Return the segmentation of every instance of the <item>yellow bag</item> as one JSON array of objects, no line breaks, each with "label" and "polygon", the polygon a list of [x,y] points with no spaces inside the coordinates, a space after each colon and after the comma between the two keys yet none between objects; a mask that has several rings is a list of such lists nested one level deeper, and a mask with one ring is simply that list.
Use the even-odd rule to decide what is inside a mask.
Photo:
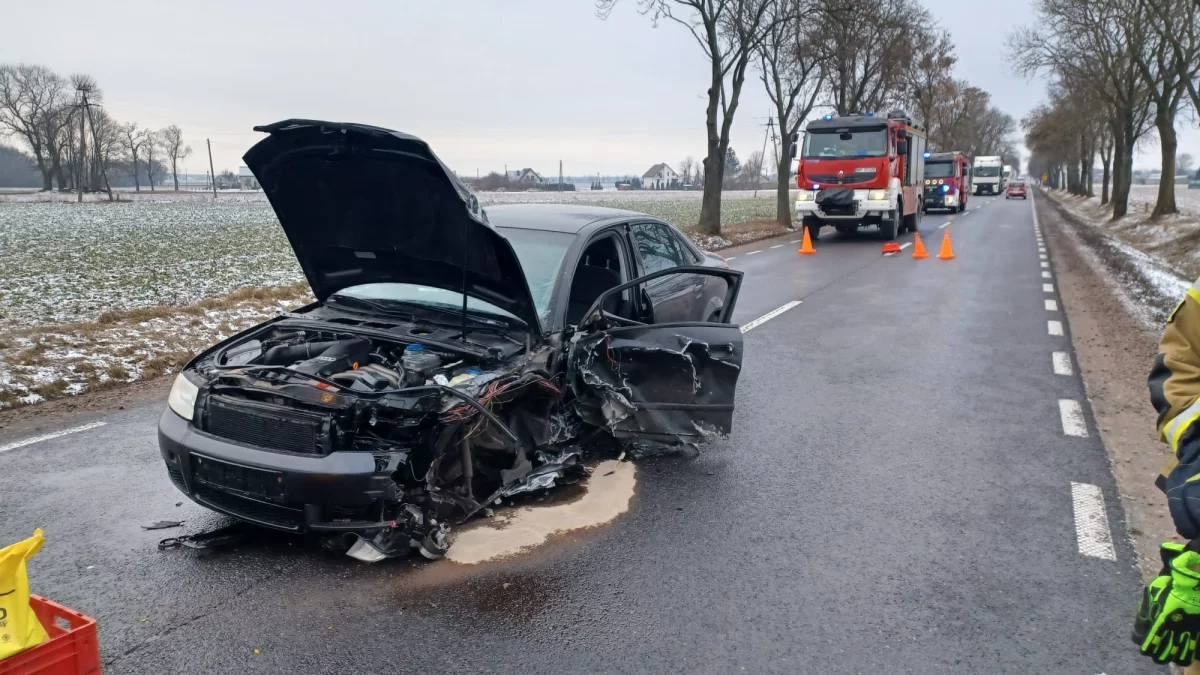
[{"label": "yellow bag", "polygon": [[44,534],[39,527],[31,538],[0,549],[0,661],[46,641],[50,638],[30,607],[30,592],[25,563],[44,546]]}]

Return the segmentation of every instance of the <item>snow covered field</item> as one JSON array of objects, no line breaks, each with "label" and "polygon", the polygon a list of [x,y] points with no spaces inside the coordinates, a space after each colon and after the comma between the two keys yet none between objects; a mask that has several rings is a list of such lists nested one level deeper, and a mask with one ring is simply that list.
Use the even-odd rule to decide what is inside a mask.
[{"label": "snow covered field", "polygon": [[[0,193],[0,409],[124,381],[134,381],[175,370],[196,350],[310,299],[299,268],[264,194],[257,192],[222,192],[215,201],[209,193],[122,192],[120,202],[108,203],[102,195],[86,195],[82,205],[69,193]],[[634,210],[662,217],[688,231],[699,216],[701,192],[586,192],[568,193],[482,193],[482,203],[572,202]],[[721,218],[727,226],[775,216],[774,191],[726,193]],[[725,239],[690,233],[704,248],[714,249],[779,233],[768,224],[733,227]]]}]

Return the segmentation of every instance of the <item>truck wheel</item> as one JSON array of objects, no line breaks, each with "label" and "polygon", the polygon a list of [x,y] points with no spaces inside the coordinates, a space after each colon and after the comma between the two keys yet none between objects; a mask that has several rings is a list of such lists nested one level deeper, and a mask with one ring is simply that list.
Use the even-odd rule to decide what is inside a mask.
[{"label": "truck wheel", "polygon": [[913,214],[903,216],[902,232],[907,232],[914,233],[918,232],[923,211],[923,207],[920,207],[915,210]]},{"label": "truck wheel", "polygon": [[965,200],[961,200],[959,204],[957,209],[959,213],[965,212],[966,208],[966,200],[964,199]]},{"label": "truck wheel", "polygon": [[901,211],[899,207],[898,209],[892,211],[880,222],[879,227],[880,234],[883,240],[888,241],[892,241],[896,239],[898,231],[901,226]]},{"label": "truck wheel", "polygon": [[808,232],[810,239],[814,242],[818,239],[821,226],[819,222],[807,221],[804,226]]}]

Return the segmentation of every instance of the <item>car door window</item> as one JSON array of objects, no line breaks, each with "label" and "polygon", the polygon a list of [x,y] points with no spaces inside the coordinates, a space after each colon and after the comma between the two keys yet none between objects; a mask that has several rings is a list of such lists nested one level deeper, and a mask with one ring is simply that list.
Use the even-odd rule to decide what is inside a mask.
[{"label": "car door window", "polygon": [[670,268],[688,264],[680,246],[670,228],[660,223],[637,223],[632,226],[633,237],[646,274]]}]

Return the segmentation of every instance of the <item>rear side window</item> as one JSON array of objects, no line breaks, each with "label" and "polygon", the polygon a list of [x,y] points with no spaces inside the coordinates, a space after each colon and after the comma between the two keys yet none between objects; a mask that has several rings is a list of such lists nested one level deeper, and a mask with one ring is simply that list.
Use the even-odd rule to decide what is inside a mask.
[{"label": "rear side window", "polygon": [[688,264],[689,261],[671,229],[661,223],[637,223],[632,226],[634,240],[646,274]]}]

